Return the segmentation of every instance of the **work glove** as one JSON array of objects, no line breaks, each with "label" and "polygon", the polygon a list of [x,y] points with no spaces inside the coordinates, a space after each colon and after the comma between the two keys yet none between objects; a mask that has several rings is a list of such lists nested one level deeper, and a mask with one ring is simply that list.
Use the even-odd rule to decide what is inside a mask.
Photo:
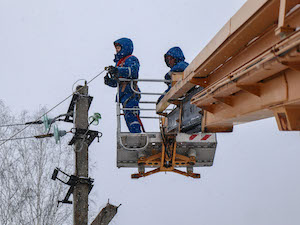
[{"label": "work glove", "polygon": [[113,66],[108,66],[107,69],[108,73],[112,75],[113,76],[117,76],[118,74],[118,68]]},{"label": "work glove", "polygon": [[107,86],[108,85],[111,78],[109,77],[108,72],[104,78],[104,82]]}]

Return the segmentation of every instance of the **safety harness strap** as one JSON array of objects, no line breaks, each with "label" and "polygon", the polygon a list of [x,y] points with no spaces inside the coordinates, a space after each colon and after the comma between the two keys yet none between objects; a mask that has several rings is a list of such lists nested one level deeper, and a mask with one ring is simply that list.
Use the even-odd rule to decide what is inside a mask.
[{"label": "safety harness strap", "polygon": [[132,56],[134,55],[129,55],[125,57],[120,59],[117,64],[117,66],[122,67],[123,67],[124,64],[126,60],[127,59]]}]

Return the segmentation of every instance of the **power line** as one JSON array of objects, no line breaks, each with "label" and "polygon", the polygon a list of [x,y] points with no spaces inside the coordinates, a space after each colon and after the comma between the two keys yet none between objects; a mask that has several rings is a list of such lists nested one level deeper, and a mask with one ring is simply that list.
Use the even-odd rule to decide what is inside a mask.
[{"label": "power line", "polygon": [[35,138],[35,136],[32,136],[28,137],[22,137],[14,138],[4,139],[0,140],[0,142],[5,141],[13,140],[17,140],[26,139]]},{"label": "power line", "polygon": [[20,124],[12,124],[0,125],[0,128],[3,127],[18,126],[25,125],[27,124],[22,124],[24,123]]},{"label": "power line", "polygon": [[[36,136],[23,137],[13,138],[3,139],[1,140],[0,138],[0,142],[3,141],[15,140],[28,139],[33,138],[40,139],[44,138],[53,137],[54,135],[54,133],[48,133],[50,134],[35,135]],[[65,132],[68,133],[72,133],[72,131],[67,131],[69,132]]]},{"label": "power line", "polygon": [[[76,92],[74,92],[68,96],[64,99],[49,110],[37,119],[36,121],[40,120],[41,118],[50,112],[61,104],[73,95]],[[29,124],[23,128],[9,138],[4,141],[4,142],[0,144],[0,146],[4,145],[5,143],[13,138],[17,135],[24,131],[26,129],[33,124]],[[88,84],[90,83],[103,73],[105,70],[105,69],[102,71],[94,77],[88,82],[86,83]],[[75,91],[77,92],[83,88],[85,86],[83,86],[77,90]]]},{"label": "power line", "polygon": [[43,121],[39,120],[38,122],[38,120],[36,121],[28,122],[24,123],[10,124],[0,125],[0,128],[3,127],[18,126],[26,125],[33,124],[43,124]]}]

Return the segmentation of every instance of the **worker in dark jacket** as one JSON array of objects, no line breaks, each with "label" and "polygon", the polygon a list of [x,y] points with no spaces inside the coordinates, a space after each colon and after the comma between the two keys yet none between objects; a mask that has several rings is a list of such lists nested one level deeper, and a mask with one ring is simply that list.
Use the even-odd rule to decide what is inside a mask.
[{"label": "worker in dark jacket", "polygon": [[[131,40],[127,38],[122,38],[115,41],[114,44],[116,51],[114,62],[117,64],[114,66],[109,66],[107,70],[111,77],[107,74],[104,78],[104,83],[111,87],[117,87],[117,82],[118,78],[134,79],[138,79],[139,66],[139,61],[135,56],[131,55],[133,52],[133,44]],[[124,81],[119,83],[119,100],[122,104],[124,108],[139,108],[140,95],[136,93],[131,89],[131,85],[129,81]],[[124,114],[125,120],[128,128],[131,133],[141,133],[141,122],[139,118],[139,110],[131,111],[125,109]],[[139,92],[139,89],[136,82],[134,82],[133,88]]]},{"label": "worker in dark jacket", "polygon": [[[183,60],[185,60],[185,59],[184,55],[180,47],[172,47],[164,56],[165,62],[168,67],[171,68],[169,72],[165,75],[165,80],[167,80],[171,81],[171,76],[172,72],[183,72],[185,69],[189,64]],[[165,92],[161,95],[157,101],[157,105],[160,101],[171,88],[171,82],[165,84],[169,85]]]}]

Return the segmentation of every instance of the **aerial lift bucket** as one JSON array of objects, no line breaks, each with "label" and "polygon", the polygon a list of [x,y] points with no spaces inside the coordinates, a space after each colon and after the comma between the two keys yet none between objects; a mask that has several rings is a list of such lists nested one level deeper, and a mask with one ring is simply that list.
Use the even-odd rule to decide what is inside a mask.
[{"label": "aerial lift bucket", "polygon": [[[200,174],[193,173],[193,167],[205,167],[212,166],[214,158],[217,143],[216,138],[216,134],[212,133],[201,133],[199,127],[199,123],[201,123],[201,113],[199,108],[195,109],[189,102],[190,96],[182,104],[183,113],[181,113],[183,123],[178,124],[177,108],[168,115],[169,125],[165,122],[167,118],[161,117],[156,117],[161,119],[163,129],[159,132],[148,132],[136,134],[127,132],[121,132],[121,125],[120,120],[121,110],[119,102],[117,100],[117,114],[118,118],[117,139],[117,167],[138,168],[138,173],[132,174],[132,178],[136,178],[145,177],[158,172],[173,172],[190,177],[196,178],[200,178]],[[185,133],[179,132],[174,128],[182,127]],[[144,169],[149,168],[155,169],[147,172]],[[186,172],[178,169],[176,168],[186,168]],[[150,95],[155,93],[138,93],[141,94],[146,94]],[[188,133],[186,128],[190,128]],[[144,109],[137,109],[142,111]]]}]

